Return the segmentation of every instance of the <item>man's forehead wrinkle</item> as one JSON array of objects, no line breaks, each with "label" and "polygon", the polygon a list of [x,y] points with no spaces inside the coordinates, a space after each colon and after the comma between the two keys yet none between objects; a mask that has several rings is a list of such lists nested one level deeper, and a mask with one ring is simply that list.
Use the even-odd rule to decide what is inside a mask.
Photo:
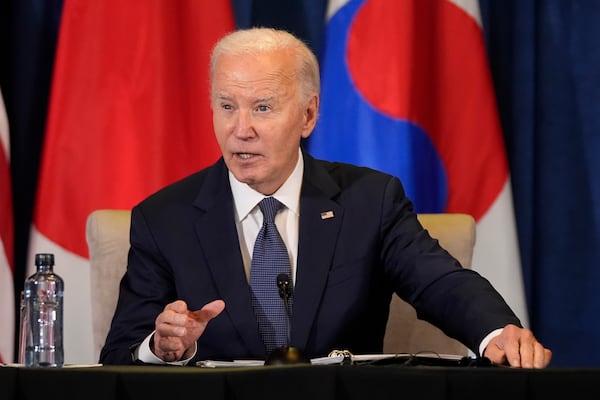
[{"label": "man's forehead wrinkle", "polygon": [[[216,88],[215,94],[217,98],[228,98],[233,95],[228,88],[235,89],[242,89],[248,95],[264,100],[268,100],[281,96],[285,96],[294,91],[293,81],[291,77],[278,73],[270,73],[263,77],[255,79],[233,79],[224,81],[224,85]],[[281,85],[284,81],[291,85]]]}]

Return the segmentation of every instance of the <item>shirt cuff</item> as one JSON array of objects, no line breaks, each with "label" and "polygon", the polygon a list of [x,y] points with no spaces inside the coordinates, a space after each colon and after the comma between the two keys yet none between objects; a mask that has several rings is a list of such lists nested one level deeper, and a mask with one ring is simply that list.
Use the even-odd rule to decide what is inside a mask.
[{"label": "shirt cuff", "polygon": [[190,360],[194,357],[197,351],[197,345],[198,344],[194,343],[194,348],[193,352],[190,357],[183,360],[168,362],[165,361],[156,356],[150,349],[150,343],[154,335],[154,331],[147,336],[144,340],[138,347],[134,349],[133,353],[134,359],[150,364],[173,365],[179,366],[183,366],[188,364]]},{"label": "shirt cuff", "polygon": [[484,338],[480,344],[479,349],[479,353],[482,358],[484,353],[484,352],[490,341],[495,337],[501,334],[504,328],[500,328],[493,331],[486,336]]}]

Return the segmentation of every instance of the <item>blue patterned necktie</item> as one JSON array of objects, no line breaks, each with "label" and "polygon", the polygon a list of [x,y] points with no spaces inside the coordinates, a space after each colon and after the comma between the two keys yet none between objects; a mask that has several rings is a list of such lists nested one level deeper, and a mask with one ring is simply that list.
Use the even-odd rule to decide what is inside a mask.
[{"label": "blue patterned necktie", "polygon": [[287,336],[288,323],[284,301],[280,296],[277,284],[277,275],[282,274],[290,275],[291,269],[287,250],[274,222],[275,215],[283,205],[273,197],[266,197],[259,204],[263,217],[263,224],[256,238],[251,265],[250,276],[250,284],[252,292],[252,305],[258,321],[260,331],[268,354],[275,348],[287,345]]}]

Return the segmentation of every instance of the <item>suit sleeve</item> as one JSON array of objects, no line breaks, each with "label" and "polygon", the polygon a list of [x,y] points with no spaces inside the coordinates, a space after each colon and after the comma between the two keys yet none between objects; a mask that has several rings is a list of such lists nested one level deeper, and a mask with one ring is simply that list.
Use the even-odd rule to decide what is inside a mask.
[{"label": "suit sleeve", "polygon": [[520,322],[501,296],[492,286],[489,281],[473,270],[465,269],[424,230],[413,211],[411,202],[407,198],[399,180],[392,177],[387,184],[382,203],[382,257],[386,274],[391,277],[396,293],[416,308],[419,318],[426,320],[443,330],[446,334],[459,340],[475,352],[479,352],[479,345],[487,334],[510,323],[521,326]]}]

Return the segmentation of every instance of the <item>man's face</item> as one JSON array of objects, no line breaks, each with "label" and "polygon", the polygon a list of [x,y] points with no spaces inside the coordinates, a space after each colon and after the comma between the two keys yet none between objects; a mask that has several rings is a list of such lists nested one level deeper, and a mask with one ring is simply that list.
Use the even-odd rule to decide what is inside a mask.
[{"label": "man's face", "polygon": [[296,73],[295,60],[285,49],[261,54],[221,55],[216,62],[211,88],[211,101],[214,130],[226,164],[229,169],[239,181],[244,182],[257,191],[267,195],[274,193],[285,181],[293,170],[298,159],[298,150],[301,139],[309,136],[314,128],[316,122],[318,106],[318,97],[316,93],[307,98],[300,93]]}]

